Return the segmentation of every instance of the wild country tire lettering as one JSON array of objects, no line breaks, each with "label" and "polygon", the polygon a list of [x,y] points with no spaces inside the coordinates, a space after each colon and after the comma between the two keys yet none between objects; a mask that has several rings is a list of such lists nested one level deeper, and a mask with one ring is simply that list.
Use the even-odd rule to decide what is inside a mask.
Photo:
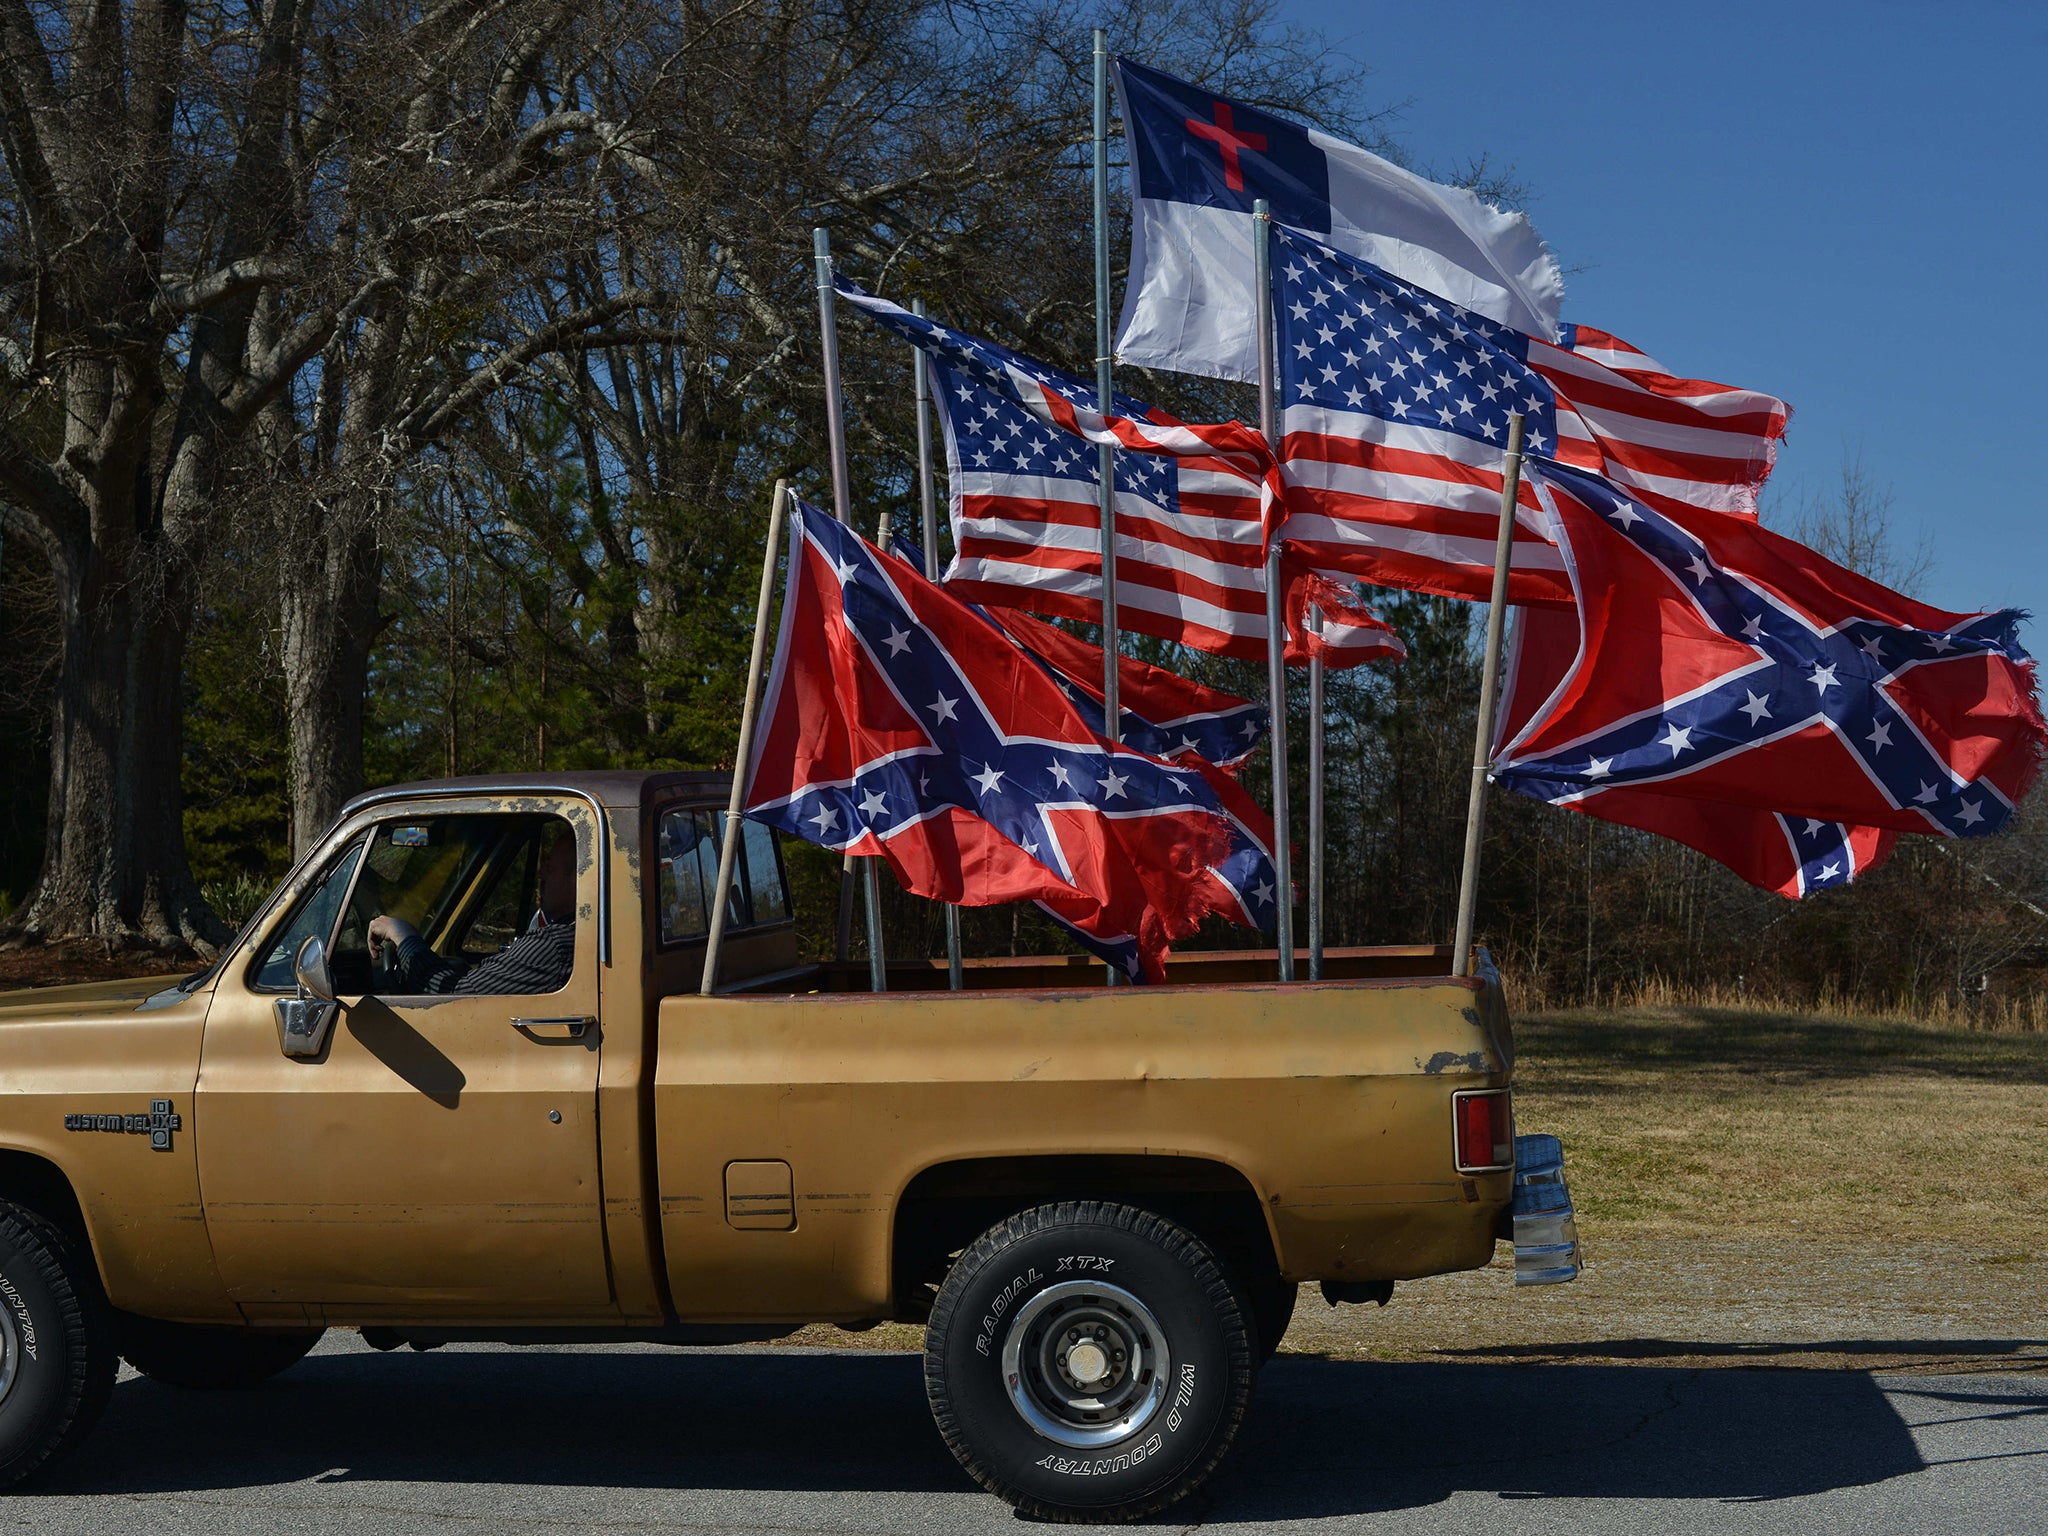
[{"label": "wild country tire lettering", "polygon": [[1167,1419],[1169,1431],[1178,1431],[1183,1421],[1182,1410],[1193,1401],[1196,1374],[1194,1365],[1184,1363],[1181,1369],[1180,1378]]},{"label": "wild country tire lettering", "polygon": [[35,1327],[29,1310],[13,1284],[3,1276],[0,1276],[0,1294],[15,1314],[23,1350],[31,1360],[38,1359]]},{"label": "wild country tire lettering", "polygon": [[1162,1436],[1155,1432],[1139,1445],[1114,1457],[1076,1460],[1056,1455],[1049,1455],[1034,1464],[1041,1468],[1061,1474],[1080,1477],[1107,1475],[1130,1469],[1158,1452],[1163,1444]]},{"label": "wild country tire lettering", "polygon": [[[1138,1465],[1159,1451],[1163,1445],[1163,1437],[1157,1431],[1129,1451],[1110,1457],[1091,1459],[1073,1459],[1052,1454],[1035,1462],[1039,1468],[1070,1476],[1101,1476],[1127,1470]],[[1178,1431],[1183,1421],[1182,1409],[1192,1403],[1195,1390],[1196,1370],[1192,1364],[1184,1364],[1167,1422],[1168,1431]]]}]

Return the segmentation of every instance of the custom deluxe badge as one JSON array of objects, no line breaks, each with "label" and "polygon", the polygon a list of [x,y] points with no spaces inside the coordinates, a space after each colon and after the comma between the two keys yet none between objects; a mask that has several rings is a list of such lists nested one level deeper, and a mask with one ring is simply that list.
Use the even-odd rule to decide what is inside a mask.
[{"label": "custom deluxe badge", "polygon": [[65,1130],[149,1135],[151,1150],[172,1151],[172,1132],[182,1129],[182,1116],[173,1111],[171,1099],[153,1099],[148,1114],[67,1114],[62,1121]]}]

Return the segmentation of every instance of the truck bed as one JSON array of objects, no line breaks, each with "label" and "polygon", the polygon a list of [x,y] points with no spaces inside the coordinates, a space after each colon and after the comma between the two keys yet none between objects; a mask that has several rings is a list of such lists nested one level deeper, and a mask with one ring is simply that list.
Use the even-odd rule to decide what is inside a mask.
[{"label": "truck bed", "polygon": [[[944,962],[893,962],[888,993],[870,993],[865,963],[799,966],[704,997],[681,993],[660,1000],[653,1106],[662,1235],[672,1295],[693,1299],[691,1322],[914,1317],[915,1289],[935,1263],[1032,1191],[1128,1191],[1133,1176],[1166,1182],[1148,1198],[1223,1198],[1273,1252],[1287,1279],[1376,1282],[1484,1265],[1511,1192],[1508,1171],[1461,1174],[1453,1168],[1453,1095],[1508,1086],[1513,1047],[1497,977],[1453,978],[1444,946],[1397,946],[1330,951],[1322,983],[1278,983],[1272,950],[1178,954],[1164,986],[1105,987],[1100,961],[1041,957],[971,961],[964,967],[969,995],[949,993]],[[910,1212],[961,1201],[973,1218],[922,1241]]]},{"label": "truck bed", "polygon": [[[963,961],[964,990],[1049,991],[1104,987],[1104,963],[1091,956],[1029,956],[970,958]],[[1451,949],[1444,945],[1332,947],[1324,952],[1324,982],[1449,980]],[[1168,962],[1166,987],[1213,987],[1275,981],[1277,949],[1176,952]],[[719,995],[789,995],[870,991],[870,970],[865,960],[821,962],[740,980],[720,987]],[[949,991],[944,959],[891,959],[885,968],[890,992]],[[1307,976],[1307,953],[1297,952],[1296,977]]]}]

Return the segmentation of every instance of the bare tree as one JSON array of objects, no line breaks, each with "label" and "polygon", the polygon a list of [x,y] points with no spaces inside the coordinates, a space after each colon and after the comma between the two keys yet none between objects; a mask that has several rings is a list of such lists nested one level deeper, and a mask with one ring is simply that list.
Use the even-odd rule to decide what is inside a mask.
[{"label": "bare tree", "polygon": [[[615,655],[643,671],[649,716],[668,706],[660,680],[694,668],[692,600],[721,518],[769,462],[814,463],[819,400],[807,259],[809,226],[828,223],[848,264],[1059,360],[1089,356],[1085,215],[1077,150],[1085,133],[1086,32],[1060,4],[987,5],[957,0],[643,0],[141,0],[127,8],[0,0],[0,370],[0,516],[42,551],[55,575],[62,626],[45,867],[16,924],[31,935],[201,945],[219,933],[192,884],[180,840],[181,673],[207,550],[265,551],[273,573],[290,716],[295,841],[303,846],[362,782],[362,712],[387,554],[436,480],[479,453],[515,479],[519,436],[499,429],[541,407],[567,410],[597,506],[600,551],[640,598],[615,616]],[[1269,0],[1168,0],[1124,40],[1181,71],[1345,128],[1355,68],[1275,23]]]},{"label": "bare tree", "polygon": [[1903,542],[1897,526],[1896,495],[1866,466],[1860,449],[1845,454],[1834,489],[1806,495],[1793,506],[1786,531],[1827,558],[1907,595],[1914,595],[1932,573],[1936,559],[1932,538],[1923,534],[1916,542]]},{"label": "bare tree", "polygon": [[316,823],[359,781],[362,664],[376,627],[377,514],[418,454],[540,354],[628,320],[655,297],[630,286],[526,328],[505,298],[528,267],[593,221],[631,217],[606,169],[636,164],[634,125],[605,118],[562,87],[564,56],[661,73],[676,30],[655,7],[562,0],[341,4],[280,0],[263,7],[174,3],[79,7],[0,0],[0,268],[9,279],[0,307],[8,397],[0,426],[0,507],[55,571],[63,626],[45,867],[17,923],[31,935],[201,945],[220,932],[190,880],[179,831],[181,667],[200,557],[237,506],[265,511],[278,537],[298,795]]}]

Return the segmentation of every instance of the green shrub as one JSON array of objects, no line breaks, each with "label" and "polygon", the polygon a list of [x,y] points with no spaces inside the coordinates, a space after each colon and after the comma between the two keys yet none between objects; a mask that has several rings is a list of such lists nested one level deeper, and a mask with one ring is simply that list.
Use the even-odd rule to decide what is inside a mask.
[{"label": "green shrub", "polygon": [[246,873],[220,879],[201,881],[200,893],[212,910],[231,928],[239,929],[255,911],[271,890],[271,884]]}]

